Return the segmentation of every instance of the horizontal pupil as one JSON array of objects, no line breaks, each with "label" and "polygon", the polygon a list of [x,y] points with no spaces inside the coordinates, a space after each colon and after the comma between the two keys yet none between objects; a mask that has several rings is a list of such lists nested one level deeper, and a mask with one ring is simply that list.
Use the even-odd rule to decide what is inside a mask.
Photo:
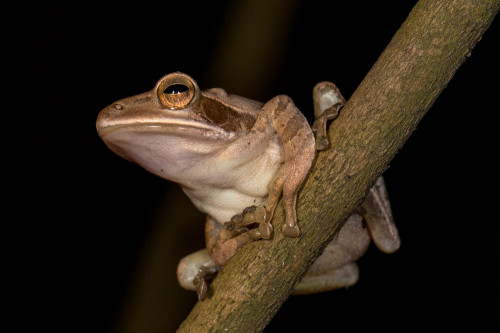
[{"label": "horizontal pupil", "polygon": [[164,91],[165,94],[179,94],[184,92],[188,90],[189,89],[187,86],[180,84],[175,84],[168,86]]}]

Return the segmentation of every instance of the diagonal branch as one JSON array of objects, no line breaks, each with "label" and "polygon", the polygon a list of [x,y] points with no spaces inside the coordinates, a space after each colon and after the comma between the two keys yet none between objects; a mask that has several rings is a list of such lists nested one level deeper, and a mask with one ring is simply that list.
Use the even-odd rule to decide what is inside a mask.
[{"label": "diagonal branch", "polygon": [[403,145],[418,123],[450,80],[489,26],[500,7],[500,0],[420,0],[371,70],[328,130],[333,148],[320,154],[299,198],[298,215],[303,234],[299,239],[285,238],[279,231],[284,218],[279,208],[273,222],[277,231],[272,241],[259,241],[248,245],[229,262],[212,284],[207,300],[198,303],[180,327],[179,332],[225,331],[242,332],[262,331],[287,298],[294,285],[303,275],[347,217],[356,209],[375,180],[385,169],[395,154]]}]

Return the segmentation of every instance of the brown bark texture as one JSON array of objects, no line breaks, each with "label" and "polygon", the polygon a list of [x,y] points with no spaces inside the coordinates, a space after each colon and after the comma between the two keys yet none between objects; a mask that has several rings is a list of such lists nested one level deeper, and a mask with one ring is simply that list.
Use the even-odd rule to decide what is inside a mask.
[{"label": "brown bark texture", "polygon": [[403,24],[329,129],[332,148],[319,154],[298,200],[298,215],[302,236],[296,239],[284,237],[280,232],[283,221],[283,211],[279,205],[273,223],[275,227],[274,237],[269,241],[259,241],[249,244],[232,258],[211,284],[207,300],[196,304],[192,311],[179,328],[179,332],[261,332],[289,295],[293,287],[339,229],[345,219],[357,208],[378,176],[382,174],[391,160],[408,138],[418,123],[450,80],[489,26],[500,8],[500,0],[419,0]]}]

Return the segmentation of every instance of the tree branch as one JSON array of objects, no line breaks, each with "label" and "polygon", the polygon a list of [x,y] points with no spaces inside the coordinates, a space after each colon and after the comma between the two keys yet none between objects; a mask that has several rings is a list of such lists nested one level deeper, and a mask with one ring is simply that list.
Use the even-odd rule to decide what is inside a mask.
[{"label": "tree branch", "polygon": [[298,216],[303,233],[302,237],[297,239],[286,238],[279,231],[283,222],[283,212],[278,208],[274,219],[275,231],[273,241],[260,241],[249,244],[232,258],[213,282],[206,300],[198,303],[180,327],[178,332],[205,332],[220,331],[245,332],[262,331],[289,295],[293,287],[331,239],[347,217],[356,209],[375,180],[385,169],[395,154],[403,145],[418,123],[450,80],[489,26],[500,7],[500,0],[452,0],[448,1],[420,0],[378,60],[329,129],[332,149],[319,155],[299,198]]}]

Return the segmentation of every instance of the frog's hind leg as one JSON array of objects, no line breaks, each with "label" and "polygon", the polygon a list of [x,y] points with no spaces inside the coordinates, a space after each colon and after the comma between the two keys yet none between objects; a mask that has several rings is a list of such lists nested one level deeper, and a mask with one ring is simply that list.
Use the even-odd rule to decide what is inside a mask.
[{"label": "frog's hind leg", "polygon": [[[351,216],[346,222],[336,237],[330,242],[322,253],[309,269],[304,277],[296,286],[292,294],[303,294],[321,292],[350,286],[356,283],[358,279],[358,268],[354,262],[364,254],[368,247],[371,238],[379,249],[386,253],[392,253],[400,247],[400,240],[394,223],[384,182],[381,176],[370,190],[358,213]],[[364,219],[367,224],[362,224]]]},{"label": "frog's hind leg", "polygon": [[359,269],[357,263],[348,263],[348,264],[333,270],[320,274],[313,274],[308,272],[300,282],[295,287],[292,292],[292,295],[300,295],[324,292],[343,288],[350,287],[357,283],[359,276]]},{"label": "frog's hind leg", "polygon": [[206,298],[209,283],[216,275],[219,269],[219,265],[218,267],[211,258],[206,249],[203,249],[190,254],[181,259],[177,268],[177,276],[179,283],[184,289],[196,291],[199,299],[202,300]]},{"label": "frog's hind leg", "polygon": [[354,262],[365,253],[370,243],[370,237],[363,223],[363,218],[358,214],[354,214],[347,220],[342,228],[336,236],[327,246],[323,252],[318,258],[310,267],[301,281],[295,287],[292,293],[294,295],[317,293],[352,286],[358,281],[359,275],[358,265]]},{"label": "frog's hind leg", "polygon": [[384,253],[393,253],[399,248],[401,243],[398,232],[393,219],[389,200],[383,177],[382,176],[377,179],[375,184],[370,190],[365,200],[359,210],[360,214],[363,215],[372,238],[376,246]]},{"label": "frog's hind leg", "polygon": [[183,288],[197,291],[198,297],[201,300],[205,299],[207,294],[209,284],[215,277],[221,268],[242,246],[252,240],[247,229],[243,228],[236,230],[228,230],[216,222],[212,218],[207,217],[205,227],[206,249],[195,252],[181,259],[178,265],[177,272],[178,281]]},{"label": "frog's hind leg", "polygon": [[208,253],[216,265],[223,266],[229,259],[233,257],[236,252],[247,243],[253,240],[250,231],[245,225],[229,226],[222,226],[209,217],[207,217],[205,234]]}]

